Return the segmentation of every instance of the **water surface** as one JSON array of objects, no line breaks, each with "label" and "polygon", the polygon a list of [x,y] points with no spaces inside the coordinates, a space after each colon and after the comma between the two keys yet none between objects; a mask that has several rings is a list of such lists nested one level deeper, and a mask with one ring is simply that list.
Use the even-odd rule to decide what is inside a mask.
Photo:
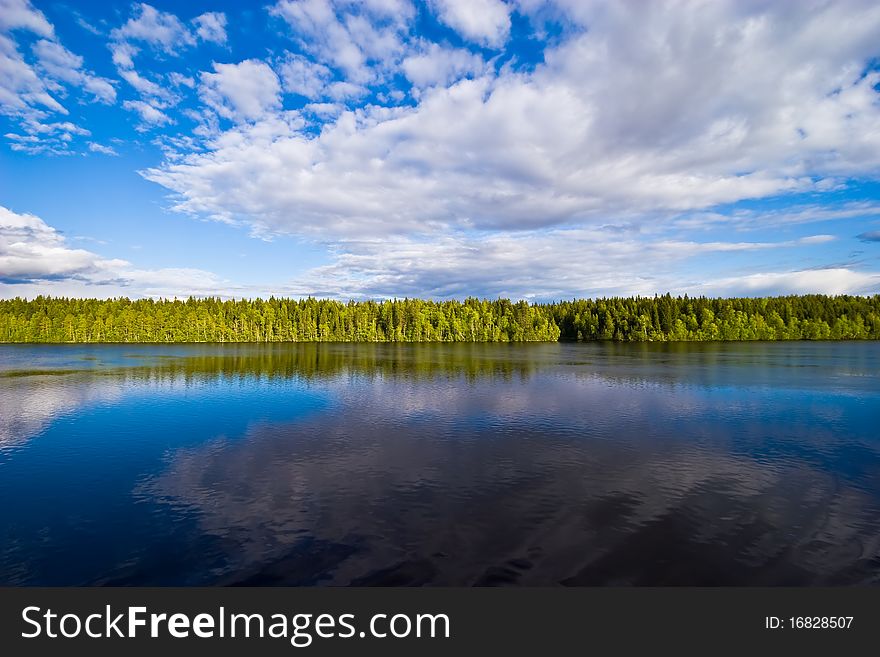
[{"label": "water surface", "polygon": [[774,343],[639,345],[553,343],[524,345],[192,345],[0,346],[0,585],[840,585],[880,583],[880,343]]}]

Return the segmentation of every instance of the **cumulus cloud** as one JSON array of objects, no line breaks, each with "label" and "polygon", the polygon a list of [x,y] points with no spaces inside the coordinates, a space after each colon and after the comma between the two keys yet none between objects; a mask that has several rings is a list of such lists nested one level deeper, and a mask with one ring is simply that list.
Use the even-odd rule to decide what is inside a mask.
[{"label": "cumulus cloud", "polygon": [[282,19],[288,24],[292,35],[303,49],[324,64],[340,71],[351,83],[362,84],[380,79],[387,73],[396,69],[407,49],[406,42],[416,10],[409,0],[374,0],[367,2],[354,2],[350,0],[280,0],[270,8],[271,14]]},{"label": "cumulus cloud", "polygon": [[18,214],[0,205],[0,269],[3,273],[0,279],[4,283],[28,282],[99,275],[101,271],[127,264],[120,260],[106,260],[86,250],[70,248],[63,236],[41,219],[31,214]]},{"label": "cumulus cloud", "polygon": [[29,0],[0,0],[0,31],[6,32],[18,29],[23,29],[47,38],[54,38],[54,29],[42,12],[33,7]]},{"label": "cumulus cloud", "polygon": [[189,76],[176,72],[171,72],[169,75],[169,79],[174,86],[179,87],[195,88],[196,84],[195,79]]},{"label": "cumulus cloud", "polygon": [[[42,13],[25,0],[0,0],[0,113],[18,122],[18,130],[6,134],[12,150],[34,154],[68,154],[75,151],[70,147],[74,136],[88,134],[87,130],[75,125],[72,121],[52,122],[52,114],[68,116],[71,111],[57,99],[67,97],[71,89],[80,90],[91,101],[112,104],[116,99],[116,92],[113,82],[84,68],[84,59],[58,42],[53,27]],[[32,57],[28,58],[22,53],[16,40],[17,32],[29,33],[31,37],[37,37],[30,49]]]},{"label": "cumulus cloud", "polygon": [[196,27],[196,33],[198,37],[204,41],[214,42],[221,45],[226,43],[227,39],[226,27],[227,23],[227,18],[225,14],[221,12],[206,12],[192,20]]},{"label": "cumulus cloud", "polygon": [[164,125],[174,122],[171,118],[157,107],[147,102],[136,100],[128,100],[123,103],[124,108],[135,112],[140,116],[141,122],[137,129],[146,130],[151,127]]},{"label": "cumulus cloud", "polygon": [[366,87],[345,81],[337,81],[328,85],[326,89],[326,96],[330,99],[340,101],[344,101],[350,99],[357,99],[366,95],[370,92]]},{"label": "cumulus cloud", "polygon": [[114,156],[118,156],[118,152],[110,146],[105,145],[95,142],[89,142],[88,145],[89,151],[100,154]]},{"label": "cumulus cloud", "polygon": [[[709,256],[717,260],[727,254],[768,251],[821,244],[833,239],[827,235],[813,235],[798,239],[769,242],[703,242],[657,238],[634,231],[622,231],[615,227],[579,228],[474,235],[458,234],[431,239],[397,238],[345,240],[333,246],[334,263],[314,269],[288,288],[292,294],[344,298],[378,298],[400,296],[428,296],[434,298],[461,298],[468,296],[525,298],[539,300],[608,295],[650,295],[667,292],[682,293],[695,291],[677,277],[682,265],[694,257]],[[853,277],[838,282],[849,291],[860,290],[875,277],[853,273]],[[733,282],[721,280],[701,290],[704,294],[722,293]],[[767,279],[768,289],[775,282],[780,283],[779,290],[787,290],[785,278]]]},{"label": "cumulus cloud", "polygon": [[[254,296],[256,292],[245,286],[236,286],[210,272],[186,267],[145,270],[128,267],[117,271],[106,272],[110,277],[94,281],[88,277],[45,279],[29,283],[6,284],[0,279],[0,298],[31,298],[41,295],[107,299],[116,297],[167,299],[173,298],[204,297],[238,298]],[[261,290],[261,294],[268,296],[269,292]]]},{"label": "cumulus cloud", "polygon": [[880,294],[880,273],[872,272],[868,273],[855,271],[847,268],[824,268],[815,270],[757,273],[715,280],[690,288],[691,293],[710,294],[717,296],[761,296],[775,294]]},{"label": "cumulus cloud", "polygon": [[330,69],[301,55],[288,53],[279,68],[285,92],[301,95],[309,99],[315,99],[324,95],[328,82],[332,76]]},{"label": "cumulus cloud", "polygon": [[232,293],[228,283],[209,272],[188,268],[143,269],[135,267],[125,260],[102,257],[90,251],[71,247],[63,235],[34,214],[18,214],[0,205],[0,296],[7,298],[18,296],[32,297],[41,294],[111,297],[124,295],[162,297]]},{"label": "cumulus cloud", "polygon": [[122,106],[139,114],[141,121],[136,128],[141,131],[175,122],[163,111],[180,103],[180,95],[168,87],[169,83],[178,89],[188,78],[175,71],[167,75],[153,74],[152,78],[136,69],[134,58],[139,55],[144,46],[161,57],[174,56],[197,44],[197,39],[221,42],[225,40],[225,14],[213,12],[204,14],[193,20],[197,31],[191,31],[176,15],[158,10],[144,2],[133,6],[133,15],[124,23],[111,31],[108,46],[120,77],[131,85],[140,96],[138,101],[126,101]]},{"label": "cumulus cloud", "polygon": [[12,35],[13,31],[24,31],[49,39],[54,39],[54,29],[42,12],[34,8],[28,0],[0,0],[0,114],[37,119],[45,117],[47,111],[67,114],[67,110],[51,95],[49,87],[22,55]]},{"label": "cumulus cloud", "polygon": [[109,79],[97,76],[93,73],[83,69],[83,58],[71,52],[59,43],[42,39],[34,44],[33,49],[38,59],[39,65],[51,78],[81,87],[93,96],[95,100],[108,104],[114,103],[116,99],[116,91],[112,83]]},{"label": "cumulus cloud", "polygon": [[[682,7],[679,3],[614,3],[574,3],[565,9],[590,29],[576,33],[544,54],[547,62],[528,74],[508,69],[426,90],[415,107],[367,107],[343,112],[315,135],[268,116],[259,127],[243,125],[204,145],[207,149],[148,170],[145,175],[176,193],[178,210],[242,217],[264,232],[381,235],[473,229],[529,229],[621,218],[649,222],[660,213],[708,210],[719,204],[827,188],[827,180],[880,173],[880,73],[864,71],[870,60],[879,53],[880,7],[872,3],[750,5],[732,1]],[[297,26],[329,9],[325,2],[284,2],[273,8]],[[230,176],[250,181],[246,187],[229,186]]]},{"label": "cumulus cloud", "polygon": [[133,58],[140,52],[139,48],[131,44],[123,42],[111,43],[108,47],[110,48],[113,62],[118,68],[124,70],[134,68],[134,63]]},{"label": "cumulus cloud", "polygon": [[459,33],[463,38],[491,48],[500,48],[508,38],[511,24],[510,17],[511,8],[501,0],[430,0],[440,20]]},{"label": "cumulus cloud", "polygon": [[38,119],[47,116],[48,112],[55,112],[68,115],[68,110],[53,97],[48,87],[31,65],[26,62],[19,51],[15,42],[7,36],[0,34],[0,113],[8,116]]},{"label": "cumulus cloud", "polygon": [[474,76],[486,72],[486,64],[480,56],[464,49],[455,49],[441,46],[435,43],[425,43],[420,51],[409,56],[402,61],[402,69],[408,80],[416,87],[423,87],[437,85],[446,85],[468,75]]},{"label": "cumulus cloud", "polygon": [[237,121],[246,121],[258,119],[281,106],[281,84],[276,74],[265,62],[251,59],[235,64],[213,64],[214,73],[202,72],[199,92],[203,101],[221,116]]},{"label": "cumulus cloud", "polygon": [[20,282],[78,276],[97,273],[101,268],[120,263],[111,261],[104,261],[88,251],[70,248],[66,243],[65,238],[35,215],[17,214],[0,205],[0,271],[5,282]]},{"label": "cumulus cloud", "polygon": [[75,136],[89,136],[91,132],[69,121],[50,122],[46,123],[31,119],[25,119],[22,124],[25,134],[9,132],[4,135],[10,142],[11,150],[33,154],[42,154],[63,155],[70,154],[69,145],[73,140]]},{"label": "cumulus cloud", "polygon": [[195,44],[195,38],[178,17],[170,13],[160,11],[145,3],[139,3],[134,6],[135,14],[122,25],[111,32],[111,37],[114,41],[121,42],[140,41],[171,55],[175,54],[181,49]]},{"label": "cumulus cloud", "polygon": [[[823,234],[776,242],[705,242],[648,239],[636,232],[623,232],[613,227],[478,235],[458,234],[435,239],[398,238],[347,240],[333,246],[333,264],[312,269],[301,277],[281,285],[236,286],[210,272],[185,268],[143,269],[119,259],[107,259],[87,250],[74,248],[59,232],[34,215],[18,214],[0,206],[0,296],[34,296],[41,293],[107,297],[119,295],[161,297],[199,295],[234,297],[276,294],[328,296],[341,299],[404,296],[428,296],[436,298],[459,298],[470,295],[546,300],[587,295],[676,293],[707,294],[759,294],[784,292],[871,293],[880,290],[880,275],[839,268],[805,272],[763,273],[687,286],[676,282],[677,267],[690,258],[736,252],[784,249],[828,240]],[[601,258],[585,258],[583,254],[601,254]]]}]

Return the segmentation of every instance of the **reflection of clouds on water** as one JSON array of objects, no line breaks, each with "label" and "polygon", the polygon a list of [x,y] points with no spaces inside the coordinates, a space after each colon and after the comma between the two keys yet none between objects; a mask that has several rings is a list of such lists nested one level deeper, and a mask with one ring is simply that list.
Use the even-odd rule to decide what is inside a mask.
[{"label": "reflection of clouds on water", "polygon": [[[136,493],[144,499],[158,499],[198,514],[201,530],[216,539],[228,565],[218,579],[231,583],[347,583],[698,584],[814,584],[876,581],[880,543],[875,497],[793,454],[764,459],[737,448],[764,440],[763,429],[734,418],[714,417],[711,440],[675,434],[675,424],[657,423],[665,395],[648,390],[633,404],[627,392],[594,382],[576,386],[537,377],[530,385],[513,385],[494,396],[455,382],[413,386],[392,383],[346,388],[342,412],[294,425],[265,425],[252,428],[244,440],[222,441],[175,452],[165,472],[143,483]],[[689,407],[703,422],[714,407],[695,397]]]},{"label": "reflection of clouds on water", "polygon": [[[648,438],[662,434],[677,438],[686,434],[690,442],[701,442],[725,449],[758,448],[771,440],[792,442],[806,459],[836,458],[838,450],[856,447],[880,457],[880,443],[872,433],[854,434],[851,430],[850,407],[843,407],[836,392],[828,397],[818,394],[807,397],[784,390],[718,390],[697,386],[654,382],[644,370],[635,385],[625,385],[619,377],[611,378],[595,373],[573,377],[550,368],[501,384],[491,380],[475,383],[452,377],[407,386],[395,378],[372,378],[366,386],[362,377],[352,376],[329,381],[326,385],[343,404],[358,408],[358,415],[380,422],[388,418],[449,418],[463,424],[496,425],[496,429],[526,424],[532,429],[544,427],[583,437],[609,438],[621,431],[631,436]],[[735,432],[729,428],[733,422],[738,428]]]},{"label": "reflection of clouds on water", "polygon": [[53,422],[60,417],[92,404],[120,399],[124,391],[117,381],[106,378],[92,378],[86,386],[81,380],[72,379],[70,375],[9,376],[0,379],[0,407],[3,411],[0,415],[0,451],[20,446],[43,431]]},{"label": "reflection of clouds on water", "polygon": [[72,416],[86,408],[117,402],[138,391],[156,394],[185,388],[192,384],[184,374],[164,372],[148,368],[100,371],[71,370],[65,373],[17,373],[0,377],[0,408],[4,409],[0,417],[0,450],[21,446],[31,439],[44,431],[54,422],[64,416]]}]

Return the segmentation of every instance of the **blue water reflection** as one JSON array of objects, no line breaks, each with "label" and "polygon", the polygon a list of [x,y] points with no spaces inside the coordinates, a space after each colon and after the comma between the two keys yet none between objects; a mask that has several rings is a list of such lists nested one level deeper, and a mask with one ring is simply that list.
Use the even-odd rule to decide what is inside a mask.
[{"label": "blue water reflection", "polygon": [[671,345],[559,344],[518,345],[0,346],[0,584],[432,585],[869,584],[880,580],[880,343],[758,343]]}]

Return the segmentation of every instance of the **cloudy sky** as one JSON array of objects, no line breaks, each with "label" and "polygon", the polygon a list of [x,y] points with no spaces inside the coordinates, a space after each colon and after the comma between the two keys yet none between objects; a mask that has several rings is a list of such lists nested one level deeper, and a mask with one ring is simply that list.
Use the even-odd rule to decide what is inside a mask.
[{"label": "cloudy sky", "polygon": [[316,295],[344,298],[505,296],[538,300],[604,295],[672,293],[740,296],[798,292],[880,294],[880,5],[874,0],[599,2],[588,0],[280,0],[276,2],[93,2],[0,0],[0,296]]}]

